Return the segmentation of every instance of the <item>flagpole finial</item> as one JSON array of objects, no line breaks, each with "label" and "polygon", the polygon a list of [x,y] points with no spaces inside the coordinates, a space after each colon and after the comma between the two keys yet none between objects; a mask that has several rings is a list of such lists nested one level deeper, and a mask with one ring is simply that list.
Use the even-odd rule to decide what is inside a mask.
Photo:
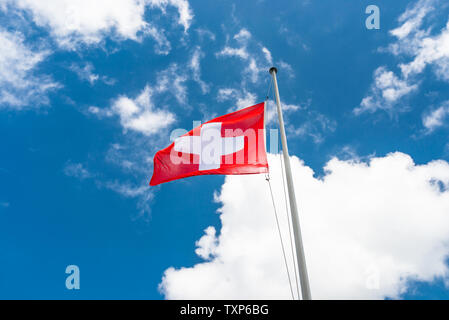
[{"label": "flagpole finial", "polygon": [[277,74],[277,68],[275,67],[271,67],[269,70],[269,71],[271,75],[274,71],[275,74]]}]

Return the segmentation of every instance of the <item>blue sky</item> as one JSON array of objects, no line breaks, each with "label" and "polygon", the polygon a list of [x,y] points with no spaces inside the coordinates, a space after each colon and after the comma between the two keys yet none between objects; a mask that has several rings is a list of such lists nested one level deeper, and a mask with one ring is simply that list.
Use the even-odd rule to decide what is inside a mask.
[{"label": "blue sky", "polygon": [[[343,189],[354,181],[348,177],[386,177],[354,193],[343,193],[340,201],[355,203],[350,209],[336,206],[334,214],[352,222],[340,230],[348,247],[359,246],[350,267],[359,266],[343,291],[330,272],[328,282],[315,280],[325,262],[340,275],[350,268],[327,255],[325,246],[313,250],[314,221],[307,212],[322,212],[305,202],[306,251],[309,239],[312,288],[320,298],[447,298],[446,278],[449,231],[447,192],[449,146],[447,142],[449,111],[449,58],[448,5],[443,0],[397,1],[241,1],[135,0],[98,1],[94,7],[87,1],[62,1],[0,0],[0,145],[3,150],[0,165],[0,298],[115,299],[150,299],[202,297],[233,297],[227,290],[220,291],[222,281],[230,281],[236,293],[242,272],[227,252],[238,252],[239,247],[226,248],[227,239],[220,229],[236,230],[230,211],[234,208],[229,188],[234,185],[247,192],[253,184],[244,177],[229,180],[219,176],[195,177],[150,188],[153,153],[169,144],[170,132],[176,128],[190,129],[194,120],[203,121],[264,100],[269,84],[268,67],[277,65],[281,98],[284,106],[290,154],[304,160],[296,163],[299,178],[304,170],[314,170],[309,182],[325,181],[329,188]],[[65,267],[74,264],[81,270],[81,290],[65,289]],[[247,268],[285,277],[275,257],[267,254],[266,261]],[[365,8],[372,3],[380,8],[380,30],[367,30]],[[376,222],[366,225],[346,212],[369,212],[374,206]],[[366,272],[373,266],[380,278],[380,287],[366,288]],[[382,230],[387,225],[410,231],[382,245],[376,245],[396,233]],[[258,298],[257,292],[271,289],[256,286],[241,293],[243,297]],[[395,161],[409,168],[396,178]],[[285,278],[269,280],[285,289]],[[370,160],[377,159],[386,165],[377,169]],[[298,188],[314,189],[298,178]],[[330,234],[320,234],[324,242],[334,241]],[[264,297],[286,297],[274,290]],[[417,188],[409,190],[399,182],[406,181]],[[218,235],[203,236],[209,226]],[[250,240],[241,246],[254,253]],[[400,186],[389,193],[382,193],[391,186]],[[330,196],[322,190],[317,199]],[[419,201],[407,211],[413,200]]]}]

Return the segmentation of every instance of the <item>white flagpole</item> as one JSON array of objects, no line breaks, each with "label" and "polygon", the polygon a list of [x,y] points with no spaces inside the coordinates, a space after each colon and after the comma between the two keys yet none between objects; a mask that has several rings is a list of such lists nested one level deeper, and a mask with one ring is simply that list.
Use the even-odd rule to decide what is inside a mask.
[{"label": "white flagpole", "polygon": [[277,109],[280,129],[286,177],[289,196],[292,222],[295,242],[297,260],[300,278],[302,300],[311,300],[310,288],[307,270],[300,225],[295,194],[288,149],[280,100],[276,75],[278,70],[273,66],[269,71],[273,78],[274,87],[276,98]]}]

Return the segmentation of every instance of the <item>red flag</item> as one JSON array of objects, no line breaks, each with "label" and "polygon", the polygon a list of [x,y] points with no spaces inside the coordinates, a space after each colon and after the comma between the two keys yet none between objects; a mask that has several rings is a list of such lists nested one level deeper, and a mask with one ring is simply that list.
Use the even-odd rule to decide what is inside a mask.
[{"label": "red flag", "polygon": [[220,117],[207,122],[178,138],[168,147],[157,152],[154,158],[154,170],[150,185],[152,186],[178,179],[192,176],[216,174],[231,175],[268,173],[268,166],[265,145],[264,115],[265,103],[261,103]]}]

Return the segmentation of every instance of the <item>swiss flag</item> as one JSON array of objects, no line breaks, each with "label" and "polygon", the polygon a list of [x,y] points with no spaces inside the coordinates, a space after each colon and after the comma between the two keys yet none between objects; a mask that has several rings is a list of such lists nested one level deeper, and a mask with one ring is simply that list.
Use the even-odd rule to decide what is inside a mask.
[{"label": "swiss flag", "polygon": [[217,174],[232,175],[268,173],[268,166],[265,145],[265,131],[264,120],[265,102],[210,120],[175,140],[170,146],[157,152],[154,158],[154,171],[149,185],[153,186],[174,180],[192,176]]}]

